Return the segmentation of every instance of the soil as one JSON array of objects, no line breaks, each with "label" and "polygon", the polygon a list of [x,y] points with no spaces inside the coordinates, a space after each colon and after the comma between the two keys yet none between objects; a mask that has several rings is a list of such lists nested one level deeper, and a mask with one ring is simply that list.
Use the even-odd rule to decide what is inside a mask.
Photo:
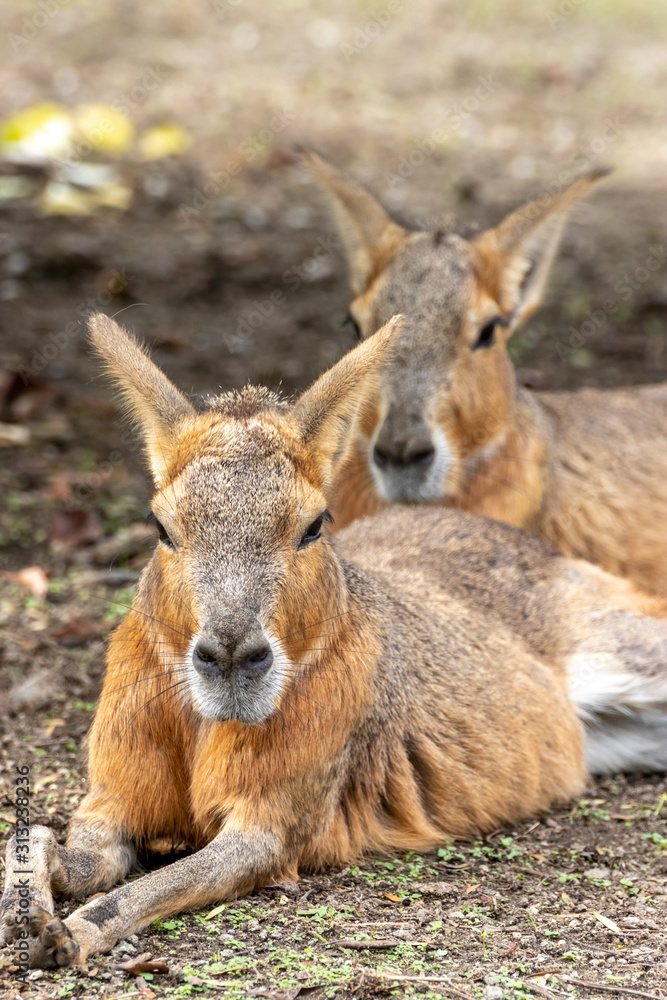
[{"label": "soil", "polygon": [[[667,378],[667,305],[665,163],[665,11],[656,5],[589,0],[566,15],[527,3],[387,5],[380,33],[369,29],[373,11],[357,3],[273,3],[257,8],[231,0],[195,5],[169,0],[160,6],[62,1],[49,23],[0,63],[0,86],[8,113],[39,100],[126,102],[137,129],[168,118],[188,127],[194,140],[188,155],[144,164],[129,158],[117,166],[135,194],[130,209],[87,216],[43,216],[34,197],[0,202],[0,423],[15,428],[16,442],[0,449],[0,832],[12,835],[15,766],[30,765],[33,788],[31,822],[49,824],[60,837],[85,790],[85,736],[101,688],[105,639],[125,611],[155,540],[146,523],[149,489],[137,440],[123,423],[84,345],[83,319],[97,308],[116,314],[152,346],[156,360],[186,391],[207,392],[255,381],[293,393],[306,385],[355,343],[346,318],[348,296],[341,250],[322,196],[294,154],[294,142],[309,143],[369,185],[402,220],[421,224],[446,216],[466,226],[486,226],[569,171],[612,161],[618,171],[575,213],[566,231],[544,306],[511,345],[524,383],[555,388],[652,382]],[[26,987],[17,987],[7,953],[0,961],[0,995],[31,997],[203,996],[476,997],[667,995],[667,780],[633,774],[592,782],[584,798],[559,811],[430,856],[370,859],[361,867],[309,875],[204,913],[180,915],[88,962],[85,970],[33,973]],[[8,2],[0,12],[2,35],[25,31],[26,6]],[[136,976],[118,966],[146,952],[168,969]],[[488,98],[453,125],[483,76],[490,81]],[[148,66],[156,67],[159,84],[138,101],[136,88]],[[428,137],[445,120],[448,136],[431,152]],[[664,263],[643,278],[652,247]],[[37,189],[46,182],[43,170],[31,167]],[[25,169],[0,162],[0,176]],[[631,277],[629,296],[614,286]]]}]

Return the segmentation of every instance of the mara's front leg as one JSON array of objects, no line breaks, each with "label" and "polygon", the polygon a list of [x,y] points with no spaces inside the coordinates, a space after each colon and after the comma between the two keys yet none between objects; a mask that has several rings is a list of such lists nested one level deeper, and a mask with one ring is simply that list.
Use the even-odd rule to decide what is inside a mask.
[{"label": "mara's front leg", "polygon": [[29,831],[19,830],[7,845],[5,889],[0,904],[0,943],[13,945],[23,964],[27,954],[30,966],[49,967],[71,964],[79,959],[77,944],[63,928],[63,922],[54,919],[53,892],[81,899],[97,891],[107,890],[127,874],[135,859],[135,852],[125,836],[106,818],[74,817],[68,836],[67,847],[59,846],[52,831],[45,827],[36,826]]},{"label": "mara's front leg", "polygon": [[40,951],[45,963],[53,964],[50,957],[55,954],[58,964],[82,962],[92,953],[109,951],[121,938],[139,931],[156,919],[239,895],[281,876],[282,870],[280,841],[271,833],[223,832],[199,852],[134,881],[86,904],[63,921],[52,919],[45,924],[39,935]]}]

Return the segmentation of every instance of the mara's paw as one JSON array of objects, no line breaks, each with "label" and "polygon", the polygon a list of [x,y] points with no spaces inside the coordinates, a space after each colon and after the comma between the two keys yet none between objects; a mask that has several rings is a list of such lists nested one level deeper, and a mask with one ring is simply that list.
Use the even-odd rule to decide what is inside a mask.
[{"label": "mara's paw", "polygon": [[24,899],[15,894],[7,892],[0,903],[0,945],[9,946],[26,937],[35,937],[39,935],[47,922],[53,919],[53,912],[46,909],[34,900]]},{"label": "mara's paw", "polygon": [[30,966],[34,968],[42,968],[47,969],[73,965],[79,961],[80,949],[69,929],[63,921],[36,907],[31,910],[29,931],[31,936],[29,945],[30,953]]}]

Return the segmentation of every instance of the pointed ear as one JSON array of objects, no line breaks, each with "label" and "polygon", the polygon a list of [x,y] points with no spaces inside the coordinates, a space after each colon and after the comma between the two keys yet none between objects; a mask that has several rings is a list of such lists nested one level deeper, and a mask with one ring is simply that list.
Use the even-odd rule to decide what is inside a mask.
[{"label": "pointed ear", "polygon": [[528,203],[510,215],[496,228],[483,233],[471,242],[477,253],[477,270],[482,284],[499,305],[508,319],[508,328],[511,333],[540,303],[548,274],[570,209],[574,203],[587,194],[598,181],[610,172],[605,168],[588,173],[557,194]]},{"label": "pointed ear", "polygon": [[406,238],[407,231],[392,220],[380,203],[363,187],[354,181],[346,178],[317,154],[311,151],[302,151],[301,156],[325,190],[332,203],[335,217],[342,240],[349,269],[351,286],[355,295],[363,294],[371,280],[382,268],[390,257]]},{"label": "pointed ear", "polygon": [[171,463],[179,428],[186,419],[195,415],[195,411],[189,402],[149,358],[145,350],[116,323],[106,315],[96,314],[89,319],[90,339],[95,350],[102,359],[106,370],[120,391],[125,408],[140,428],[155,483],[159,488],[165,482]]},{"label": "pointed ear", "polygon": [[348,353],[301,395],[293,409],[299,435],[309,458],[319,469],[325,488],[331,483],[347,459],[356,435],[360,419],[374,399],[379,388],[382,368],[390,362],[396,336],[403,324],[403,316],[394,316],[387,324]]}]

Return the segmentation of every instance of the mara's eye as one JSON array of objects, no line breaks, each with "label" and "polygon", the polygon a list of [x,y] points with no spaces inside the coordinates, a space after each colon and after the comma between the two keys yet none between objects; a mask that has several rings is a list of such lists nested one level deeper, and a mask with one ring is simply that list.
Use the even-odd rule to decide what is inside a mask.
[{"label": "mara's eye", "polygon": [[169,548],[173,550],[175,546],[161,522],[156,519],[156,525],[158,532],[159,540]]},{"label": "mara's eye", "polygon": [[300,549],[320,538],[322,529],[324,522],[332,522],[333,519],[329,511],[326,510],[310,524],[304,533],[299,544]]},{"label": "mara's eye", "polygon": [[164,526],[155,516],[151,511],[146,521],[155,525],[158,532],[159,541],[163,543],[167,547],[173,550],[175,547]]},{"label": "mara's eye", "polygon": [[496,335],[496,327],[503,322],[500,317],[495,317],[482,327],[478,335],[478,339],[473,346],[473,350],[490,347],[495,343]]},{"label": "mara's eye", "polygon": [[362,333],[358,323],[352,314],[348,313],[344,321],[343,322],[343,326],[348,324],[352,326],[356,339],[360,342],[363,338]]}]

